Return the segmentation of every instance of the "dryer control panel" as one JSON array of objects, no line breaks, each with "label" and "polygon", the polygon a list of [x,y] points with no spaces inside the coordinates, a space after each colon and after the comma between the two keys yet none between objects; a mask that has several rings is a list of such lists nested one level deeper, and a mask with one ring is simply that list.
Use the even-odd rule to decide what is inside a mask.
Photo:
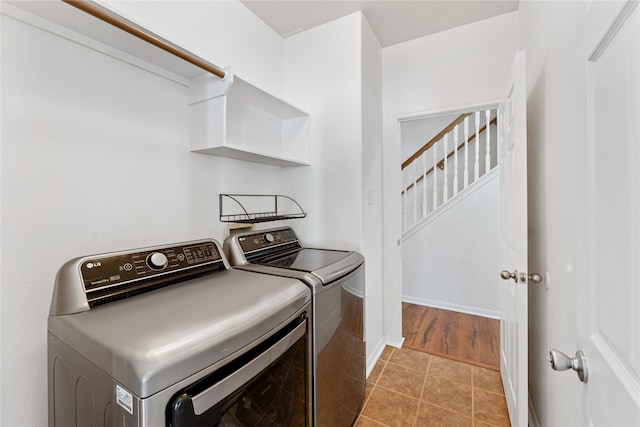
[{"label": "dryer control panel", "polygon": [[297,242],[297,238],[292,229],[288,228],[282,229],[274,229],[248,234],[243,234],[238,237],[238,242],[244,253],[247,254],[255,251],[278,246],[285,244]]},{"label": "dryer control panel", "polygon": [[212,239],[205,239],[188,242],[80,257],[67,262],[58,270],[50,315],[60,315],[85,311],[95,306],[126,298],[165,286],[179,284],[193,278],[219,270],[227,270],[229,266],[224,256],[219,243]]},{"label": "dryer control panel", "polygon": [[169,273],[216,262],[222,259],[220,254],[213,243],[203,243],[195,245],[166,247],[118,255],[104,256],[85,259],[80,268],[85,290],[89,292],[119,285],[126,282],[156,275],[161,276]]}]

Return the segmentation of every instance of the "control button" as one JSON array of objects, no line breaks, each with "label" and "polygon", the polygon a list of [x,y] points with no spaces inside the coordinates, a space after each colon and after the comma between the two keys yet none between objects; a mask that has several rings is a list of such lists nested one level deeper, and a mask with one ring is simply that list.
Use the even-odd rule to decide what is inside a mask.
[{"label": "control button", "polygon": [[264,235],[264,239],[265,243],[269,243],[267,244],[273,243],[274,239],[274,237],[271,233],[267,233]]},{"label": "control button", "polygon": [[178,253],[177,258],[179,261],[184,261],[185,257],[183,254],[179,254]]},{"label": "control button", "polygon": [[134,268],[133,267],[131,263],[128,263],[124,264],[124,270],[126,271],[130,271]]},{"label": "control button", "polygon": [[155,252],[150,254],[147,258],[147,265],[152,269],[156,270],[160,270],[164,269],[167,265],[168,261],[166,255],[160,252]]}]

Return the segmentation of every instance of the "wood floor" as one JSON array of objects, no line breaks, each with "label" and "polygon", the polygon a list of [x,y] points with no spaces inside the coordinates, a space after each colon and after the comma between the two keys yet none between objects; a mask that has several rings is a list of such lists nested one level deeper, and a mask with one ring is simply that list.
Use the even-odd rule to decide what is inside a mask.
[{"label": "wood floor", "polygon": [[499,342],[500,328],[498,320],[467,314],[407,303],[403,303],[403,335],[405,339],[403,347],[493,370],[499,371]]}]

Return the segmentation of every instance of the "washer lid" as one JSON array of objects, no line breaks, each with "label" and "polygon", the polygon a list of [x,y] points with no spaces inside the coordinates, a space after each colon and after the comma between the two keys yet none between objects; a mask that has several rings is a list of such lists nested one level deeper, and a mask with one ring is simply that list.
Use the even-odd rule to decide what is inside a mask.
[{"label": "washer lid", "polygon": [[299,251],[301,255],[290,257],[292,254],[252,260],[251,263],[236,266],[235,268],[250,271],[286,277],[297,278],[313,288],[314,293],[320,292],[323,287],[335,284],[342,277],[346,276],[364,263],[364,257],[359,253],[352,251],[345,251],[304,248]]},{"label": "washer lid", "polygon": [[178,286],[168,287],[74,314],[49,317],[49,332],[90,360],[140,398],[148,397],[224,359],[278,327],[311,300],[310,290],[297,280],[232,270],[214,273],[187,281]]},{"label": "washer lid", "polygon": [[345,258],[349,255],[348,251],[303,248],[283,256],[261,260],[254,261],[256,264],[287,268],[293,270],[308,272],[312,272],[329,266]]}]

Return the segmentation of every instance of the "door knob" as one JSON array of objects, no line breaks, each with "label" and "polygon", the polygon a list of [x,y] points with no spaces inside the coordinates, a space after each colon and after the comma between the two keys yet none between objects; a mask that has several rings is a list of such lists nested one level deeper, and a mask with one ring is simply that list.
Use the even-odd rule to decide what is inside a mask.
[{"label": "door knob", "polygon": [[512,272],[510,272],[506,270],[502,270],[500,274],[501,278],[505,280],[513,279],[517,284],[518,278],[518,274],[517,270],[515,270]]},{"label": "door knob", "polygon": [[[513,273],[506,270],[502,270],[500,274],[501,278],[505,280],[513,279],[516,282],[518,282],[518,273],[515,269]],[[528,275],[529,282],[537,284],[542,282],[542,276],[537,273],[533,273]],[[525,278],[520,276],[520,280],[523,284],[525,282]]]},{"label": "door knob", "polygon": [[531,273],[533,274],[529,274],[528,278],[530,283],[531,282],[537,284],[541,283],[542,281],[542,277],[540,274],[536,273]]},{"label": "door knob", "polygon": [[549,361],[553,370],[562,371],[572,369],[577,372],[580,381],[586,383],[588,380],[588,372],[585,354],[580,350],[577,351],[575,357],[571,358],[559,350],[553,349],[549,353],[548,361]]}]

